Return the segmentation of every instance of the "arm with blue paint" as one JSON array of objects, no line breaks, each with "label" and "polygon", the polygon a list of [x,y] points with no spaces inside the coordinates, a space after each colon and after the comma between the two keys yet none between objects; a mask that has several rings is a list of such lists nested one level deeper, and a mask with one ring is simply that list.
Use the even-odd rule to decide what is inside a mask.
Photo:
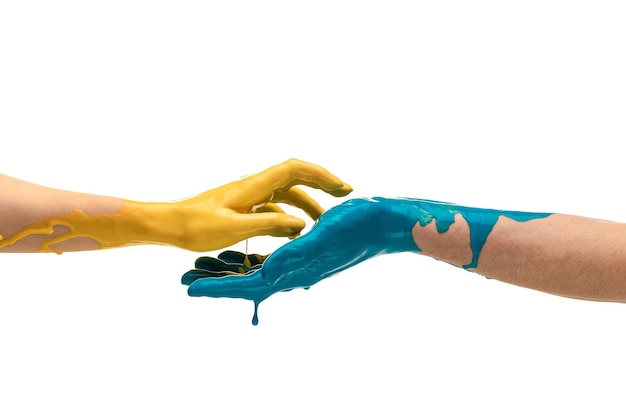
[{"label": "arm with blue paint", "polygon": [[464,268],[490,278],[515,285],[565,297],[597,301],[626,302],[626,224],[566,214],[531,213],[489,210],[490,216],[497,215],[488,222],[480,215],[485,210],[471,209],[474,215],[468,213],[466,208],[462,208],[447,232],[442,234],[434,225],[422,226],[418,224],[413,229],[414,241],[424,254]]},{"label": "arm with blue paint", "polygon": [[245,274],[214,278],[215,271],[199,267],[183,275],[183,283],[189,285],[188,293],[193,296],[228,297],[253,300],[256,305],[276,292],[309,287],[321,280],[375,256],[392,253],[411,252],[428,256],[484,276],[520,286],[567,297],[604,301],[626,301],[626,224],[561,214],[522,212],[476,208],[420,199],[374,199],[352,199],[325,212],[309,233],[286,244]]}]

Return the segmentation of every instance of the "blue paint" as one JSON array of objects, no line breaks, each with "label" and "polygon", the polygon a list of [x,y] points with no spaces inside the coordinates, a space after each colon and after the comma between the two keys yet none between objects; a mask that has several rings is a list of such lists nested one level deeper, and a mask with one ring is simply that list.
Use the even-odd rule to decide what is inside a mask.
[{"label": "blue paint", "polygon": [[202,271],[195,269],[183,276],[183,284],[189,284],[188,295],[195,296],[241,298],[255,301],[253,324],[258,324],[258,307],[261,302],[277,292],[309,287],[323,279],[338,273],[365,260],[378,255],[403,252],[421,252],[413,240],[412,229],[418,223],[423,227],[435,221],[437,231],[442,234],[448,231],[457,213],[464,217],[469,226],[472,262],[462,267],[469,269],[476,267],[482,249],[495,224],[501,216],[520,222],[547,217],[551,213],[533,213],[473,208],[435,201],[409,198],[395,199],[378,197],[370,199],[364,198],[350,200],[327,211],[320,218],[310,232],[290,242],[278,249],[265,260],[261,268],[254,268],[245,274],[230,274],[223,277],[212,277],[220,274],[207,274],[203,277]]},{"label": "blue paint", "polygon": [[254,326],[258,325],[258,307],[260,303],[260,301],[256,301],[255,299],[254,304],[254,312],[252,320],[252,323]]},{"label": "blue paint", "polygon": [[221,277],[236,274],[246,274],[250,272],[261,268],[263,263],[267,256],[255,254],[245,254],[238,252],[228,250],[219,254],[217,258],[205,256],[198,258],[195,263],[195,268],[187,272],[182,276],[181,281],[184,285],[189,285],[198,279],[210,277]]},{"label": "blue paint", "polygon": [[522,222],[534,219],[547,217],[551,213],[534,213],[475,208],[455,205],[434,201],[411,199],[406,199],[410,201],[414,201],[422,208],[432,216],[428,217],[419,218],[419,222],[421,226],[425,226],[435,219],[437,230],[440,234],[446,232],[454,222],[454,218],[456,214],[461,214],[468,224],[470,229],[470,244],[473,256],[471,263],[463,266],[466,269],[477,268],[478,258],[488,237],[500,216],[506,217],[515,221]]}]

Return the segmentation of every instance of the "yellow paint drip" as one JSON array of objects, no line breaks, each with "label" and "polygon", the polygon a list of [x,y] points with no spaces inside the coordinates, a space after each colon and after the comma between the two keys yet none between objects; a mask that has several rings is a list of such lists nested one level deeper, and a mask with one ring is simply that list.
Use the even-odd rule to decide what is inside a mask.
[{"label": "yellow paint drip", "polygon": [[251,266],[251,263],[248,254],[249,254],[248,245],[249,241],[250,240],[246,239],[246,247],[245,256],[243,262],[244,266],[249,267]]}]

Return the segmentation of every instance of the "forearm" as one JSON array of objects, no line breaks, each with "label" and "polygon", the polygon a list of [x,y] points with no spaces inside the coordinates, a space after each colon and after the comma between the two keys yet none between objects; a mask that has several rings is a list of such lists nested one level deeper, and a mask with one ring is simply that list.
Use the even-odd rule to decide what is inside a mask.
[{"label": "forearm", "polygon": [[[4,175],[0,175],[0,229],[0,252],[38,252],[42,250],[42,242],[47,238],[55,237],[67,232],[68,228],[62,225],[50,226],[54,229],[46,233],[31,234],[28,230],[31,226],[39,224],[45,220],[66,216],[78,209],[87,215],[98,215],[118,213],[122,207],[122,199],[114,197],[94,195],[50,188],[31,183]],[[100,248],[100,243],[92,239],[84,237],[76,238],[58,244],[54,249],[60,251],[74,251]],[[22,239],[18,240],[11,239],[21,232],[25,233]]]},{"label": "forearm", "polygon": [[[471,230],[477,226],[461,211],[454,216],[454,222],[445,233],[438,232],[434,224],[422,225],[418,222],[412,230],[415,243],[424,255],[440,259],[493,279],[557,295],[590,300],[626,302],[626,224],[569,215],[557,214],[521,221],[500,215],[478,251],[470,245]],[[472,260],[477,260],[476,266],[472,266]]]},{"label": "forearm", "polygon": [[166,219],[170,214],[168,204],[134,202],[115,197],[96,195],[49,188],[6,176],[0,174],[0,190],[4,191],[0,199],[0,252],[64,252],[90,250],[116,247],[140,243],[164,243],[175,242],[177,231],[168,231]]}]

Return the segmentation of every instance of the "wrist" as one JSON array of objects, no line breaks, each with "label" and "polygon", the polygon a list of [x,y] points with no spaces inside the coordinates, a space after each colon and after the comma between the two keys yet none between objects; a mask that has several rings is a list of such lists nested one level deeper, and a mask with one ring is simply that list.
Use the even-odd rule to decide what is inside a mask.
[{"label": "wrist", "polygon": [[177,245],[181,238],[181,229],[173,226],[172,219],[176,218],[175,211],[177,209],[170,204],[162,202],[142,202],[130,201],[124,200],[122,209],[116,216],[114,229],[118,246],[147,243],[152,244]]},{"label": "wrist", "polygon": [[425,200],[411,199],[414,203],[423,213],[413,228],[413,236],[415,243],[422,251],[426,255],[446,261],[469,270],[477,267],[481,251],[498,220],[503,217],[519,222],[523,222],[549,216],[549,213],[535,213],[498,210],[468,207],[439,202]]},{"label": "wrist", "polygon": [[379,252],[384,253],[415,252],[421,251],[415,244],[412,234],[412,229],[419,217],[419,213],[416,213],[416,206],[412,204],[409,199],[392,199],[380,197],[376,197],[371,199],[366,199],[369,203],[370,207],[368,211],[377,230],[377,235],[376,239],[382,247]]}]

